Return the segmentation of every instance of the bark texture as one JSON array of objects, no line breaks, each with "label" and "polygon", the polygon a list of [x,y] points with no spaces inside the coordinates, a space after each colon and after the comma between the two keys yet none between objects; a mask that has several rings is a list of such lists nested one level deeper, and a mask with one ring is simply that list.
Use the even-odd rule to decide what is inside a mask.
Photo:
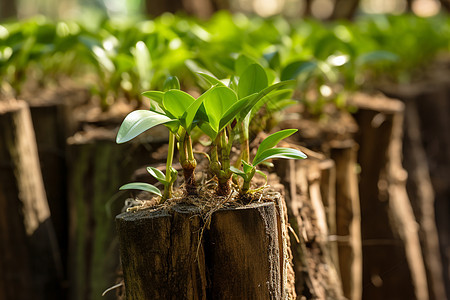
[{"label": "bark texture", "polygon": [[[332,257],[328,242],[329,238],[327,215],[320,187],[321,175],[323,171],[335,166],[319,154],[302,149],[308,156],[307,160],[296,161],[292,160],[286,161],[278,161],[277,166],[277,172],[286,187],[286,199],[289,221],[295,233],[290,239],[297,239],[297,243],[293,242],[292,246],[294,261],[294,268],[296,276],[296,291],[299,296],[308,299],[344,299],[341,281]],[[325,201],[328,205],[331,201]]]},{"label": "bark texture", "polygon": [[211,214],[210,222],[204,223],[198,208],[180,203],[168,210],[126,212],[116,217],[116,224],[121,246],[121,254],[126,290],[127,299],[287,299],[288,293],[283,273],[286,257],[282,249],[283,242],[278,229],[282,227],[276,205],[272,202],[251,204],[241,207],[229,207],[218,210]]},{"label": "bark texture", "polygon": [[357,153],[358,147],[353,140],[348,140],[344,141],[336,141],[331,144],[331,157],[334,161],[336,166],[336,181],[335,185],[336,193],[336,238],[338,242],[339,264],[339,268],[343,286],[344,295],[349,299],[356,300],[361,299],[362,295],[362,257],[361,234],[361,226],[360,203],[358,185],[357,162]]},{"label": "bark texture", "polygon": [[363,299],[428,299],[427,283],[422,253],[418,237],[418,230],[413,212],[406,191],[406,174],[401,165],[401,148],[402,126],[404,107],[401,102],[381,97],[372,97],[365,95],[354,95],[353,102],[359,109],[355,117],[360,127],[360,134],[357,140],[360,146],[358,158],[361,168],[360,186],[363,257]]},{"label": "bark texture", "polygon": [[[143,144],[139,139],[133,142],[119,145],[115,143],[116,130],[94,128],[83,132],[79,132],[68,139],[69,181],[68,185],[69,197],[69,261],[70,299],[88,300],[93,299],[103,299],[100,294],[108,288],[114,285],[117,276],[116,272],[119,266],[119,255],[118,242],[114,230],[114,216],[120,213],[128,193],[117,189],[122,185],[129,182],[133,173],[139,166],[137,162],[152,162],[147,151],[152,148],[152,144]],[[106,299],[113,299],[113,293],[108,293]]]},{"label": "bark texture", "polygon": [[154,212],[144,211],[133,213],[124,213],[116,217],[117,230],[120,238],[122,264],[126,290],[126,298],[132,300],[143,299],[206,299],[206,278],[203,246],[200,242],[200,234],[202,224],[198,209],[180,206],[173,209],[170,215],[166,210]]},{"label": "bark texture", "polygon": [[61,295],[62,265],[49,209],[41,175],[36,143],[29,108],[24,101],[0,102],[0,270],[0,299],[60,299]]}]

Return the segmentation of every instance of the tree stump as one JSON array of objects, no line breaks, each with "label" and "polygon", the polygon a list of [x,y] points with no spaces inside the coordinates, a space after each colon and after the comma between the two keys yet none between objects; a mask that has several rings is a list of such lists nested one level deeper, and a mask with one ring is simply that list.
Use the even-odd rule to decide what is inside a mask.
[{"label": "tree stump", "polygon": [[74,134],[77,128],[77,123],[73,115],[73,108],[87,101],[88,95],[86,90],[73,87],[69,89],[62,88],[55,90],[48,90],[44,91],[38,95],[28,95],[25,100],[29,103],[31,116],[35,133],[41,171],[47,198],[60,250],[64,265],[64,271],[67,272],[68,230],[68,211],[67,188],[67,177],[68,172],[66,160],[66,139],[70,136]]},{"label": "tree stump", "polygon": [[280,249],[279,219],[276,206],[272,201],[264,203],[255,203],[244,206],[229,206],[210,213],[210,218],[205,219],[206,224],[202,219],[198,208],[180,203],[168,209],[156,210],[144,210],[136,212],[127,212],[117,216],[116,223],[121,246],[121,254],[127,299],[131,300],[140,299],[282,299],[285,294],[282,277],[283,253]]},{"label": "tree stump", "polygon": [[145,210],[136,212],[126,212],[117,216],[116,222],[121,248],[121,258],[125,284],[126,298],[130,300],[163,299],[206,299],[206,278],[204,252],[200,234],[202,225],[199,209],[191,206],[178,205],[174,207],[169,214],[168,210],[152,211]]},{"label": "tree stump", "polygon": [[362,231],[363,261],[363,299],[428,299],[427,283],[422,254],[419,241],[416,223],[406,191],[406,173],[401,166],[401,137],[404,106],[401,102],[381,97],[373,97],[359,94],[354,96],[351,102],[359,108],[355,116],[360,128],[360,132],[357,141],[360,146],[358,158],[361,168],[360,187]]},{"label": "tree stump", "polygon": [[28,106],[24,101],[5,101],[0,103],[0,263],[0,299],[61,299],[62,266],[60,257],[43,184],[32,123]]},{"label": "tree stump", "polygon": [[431,300],[446,299],[446,294],[444,281],[443,262],[440,256],[439,245],[439,238],[435,220],[435,196],[433,187],[431,182],[429,170],[425,152],[422,145],[421,133],[419,128],[420,124],[416,105],[412,102],[406,104],[405,129],[405,151],[404,149],[405,164],[409,175],[407,185],[407,190],[412,199],[413,209],[415,208],[415,214],[420,226],[419,230],[429,286]]},{"label": "tree stump", "polygon": [[[103,128],[93,128],[83,132],[79,132],[68,139],[69,183],[68,182],[69,200],[69,278],[70,282],[69,299],[76,300],[104,299],[102,292],[115,284],[119,265],[119,256],[118,241],[114,233],[114,216],[120,213],[128,193],[117,189],[122,185],[129,182],[134,171],[139,167],[138,163],[147,162],[152,162],[149,152],[152,148],[152,144],[147,144],[138,139],[134,142],[119,145],[115,144],[116,131]],[[106,299],[115,299],[113,293],[107,293]]]},{"label": "tree stump", "polygon": [[385,87],[381,89],[390,97],[401,99],[405,104],[405,117],[404,164],[409,176],[407,182],[407,190],[410,197],[414,212],[420,225],[420,235],[422,247],[425,258],[430,294],[430,299],[442,299],[450,297],[450,267],[441,266],[449,266],[450,258],[450,225],[448,216],[450,209],[449,199],[450,195],[450,185],[446,175],[450,172],[450,138],[448,134],[450,127],[449,117],[450,109],[448,102],[449,92],[448,68],[440,78],[412,85]]},{"label": "tree stump", "polygon": [[342,281],[344,295],[349,299],[356,300],[361,299],[362,293],[362,260],[360,203],[358,185],[357,162],[357,144],[352,140],[336,141],[330,143],[331,148],[330,155],[334,161],[336,166],[336,180],[335,184],[336,202],[336,235],[338,243],[339,263],[339,269]]},{"label": "tree stump", "polygon": [[[308,159],[299,161],[278,161],[276,167],[281,180],[286,185],[286,199],[289,221],[296,235],[290,238],[298,238],[298,243],[293,242],[292,246],[294,261],[294,268],[296,276],[296,289],[297,295],[310,299],[344,299],[341,281],[336,267],[334,263],[329,242],[328,219],[322,196],[320,185],[322,181],[321,177],[322,171],[329,175],[330,169],[335,165],[322,155],[301,148],[308,155]],[[329,205],[334,201],[325,201]]]},{"label": "tree stump", "polygon": [[247,206],[220,210],[214,213],[211,218],[210,230],[208,231],[207,244],[205,251],[207,264],[208,276],[212,282],[209,288],[209,299],[281,299],[281,285],[280,252],[278,241],[277,213],[274,203],[265,203],[263,204],[251,204]]}]

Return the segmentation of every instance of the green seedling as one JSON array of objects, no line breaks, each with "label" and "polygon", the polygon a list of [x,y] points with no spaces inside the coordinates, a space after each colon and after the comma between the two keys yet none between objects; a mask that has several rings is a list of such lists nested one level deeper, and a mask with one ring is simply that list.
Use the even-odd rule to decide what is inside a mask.
[{"label": "green seedling", "polygon": [[268,95],[272,92],[285,86],[293,83],[289,81],[281,82],[268,86],[268,79],[265,71],[260,65],[248,60],[238,59],[239,67],[243,70],[238,79],[232,77],[229,87],[225,86],[221,81],[214,77],[203,73],[198,74],[212,86],[210,94],[206,97],[201,110],[204,114],[199,116],[200,122],[199,126],[212,140],[210,167],[213,174],[217,177],[218,183],[217,193],[225,197],[230,191],[231,178],[233,173],[231,169],[230,154],[233,142],[237,134],[239,134],[241,147],[240,157],[239,161],[249,162],[249,124],[252,111],[257,107],[261,107],[262,103],[271,99]]},{"label": "green seedling", "polygon": [[256,169],[258,165],[268,160],[277,158],[294,159],[305,159],[306,155],[302,152],[298,150],[290,148],[274,148],[280,141],[297,132],[297,129],[286,129],[272,134],[265,139],[260,145],[254,158],[251,163],[242,160],[243,171],[233,166],[231,167],[231,171],[237,175],[243,178],[243,184],[240,190],[242,195],[252,192],[250,189],[250,184],[252,179],[257,172],[267,179],[266,175],[261,171]]},{"label": "green seedling", "polygon": [[[117,143],[121,143],[129,141],[145,131],[157,125],[164,124],[169,130],[169,145],[168,156],[166,164],[166,175],[154,168],[148,168],[149,173],[164,185],[164,194],[161,196],[163,201],[171,197],[173,186],[177,176],[177,172],[172,166],[176,139],[178,146],[180,159],[180,163],[182,167],[186,188],[188,194],[196,194],[196,189],[195,176],[194,172],[197,165],[193,152],[192,143],[190,135],[194,127],[196,126],[195,117],[200,106],[206,96],[210,91],[206,92],[197,99],[179,89],[179,83],[177,77],[169,77],[165,84],[166,92],[156,91],[152,91],[144,92],[143,95],[155,101],[156,105],[150,111],[142,110],[134,111],[127,116],[120,127],[117,137]],[[142,185],[138,185],[135,187],[142,187]]]}]

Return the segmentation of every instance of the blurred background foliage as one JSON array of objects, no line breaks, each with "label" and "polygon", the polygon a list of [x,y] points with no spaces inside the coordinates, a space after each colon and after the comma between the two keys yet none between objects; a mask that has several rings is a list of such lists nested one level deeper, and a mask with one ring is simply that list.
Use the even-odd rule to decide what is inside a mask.
[{"label": "blurred background foliage", "polygon": [[169,0],[165,1],[115,0],[14,1],[1,0],[0,47],[0,76],[2,80],[0,98],[17,97],[28,91],[35,91],[44,86],[59,85],[64,78],[81,81],[84,86],[89,86],[92,94],[97,95],[104,110],[118,98],[141,100],[141,91],[160,88],[167,74],[177,75],[186,89],[201,85],[195,75],[196,71],[210,72],[221,80],[233,74],[238,54],[244,54],[247,59],[257,61],[266,67],[270,78],[297,79],[304,95],[299,95],[300,99],[315,98],[314,110],[320,111],[322,104],[331,99],[340,104],[343,91],[351,91],[363,86],[367,89],[382,82],[409,83],[424,76],[424,67],[441,55],[448,56],[450,29],[446,0],[387,1],[383,0],[310,0],[304,1],[282,0]]},{"label": "blurred background foliage", "polygon": [[87,18],[96,13],[105,14],[111,17],[122,16],[139,16],[146,15],[157,16],[165,12],[175,13],[180,11],[203,18],[208,18],[217,10],[226,9],[235,12],[240,12],[256,14],[265,17],[277,14],[282,14],[288,17],[296,18],[305,16],[323,19],[351,18],[362,13],[386,13],[399,14],[411,11],[420,16],[428,16],[437,14],[441,10],[448,10],[450,6],[450,1],[446,0],[168,0],[164,1],[146,0],[65,0],[60,1],[54,0],[41,0],[37,1],[23,0],[0,0],[0,19],[11,18],[26,18],[39,14],[58,19],[77,18],[82,17]]}]

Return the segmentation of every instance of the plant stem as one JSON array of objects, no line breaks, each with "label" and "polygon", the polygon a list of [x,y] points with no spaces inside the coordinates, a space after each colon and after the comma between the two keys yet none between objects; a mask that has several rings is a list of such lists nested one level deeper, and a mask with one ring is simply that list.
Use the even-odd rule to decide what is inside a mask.
[{"label": "plant stem", "polygon": [[172,197],[173,189],[173,181],[171,177],[173,160],[175,145],[175,136],[171,131],[169,134],[169,139],[168,154],[166,164],[166,179],[167,183],[164,188],[164,193],[162,198],[162,202]]},{"label": "plant stem", "polygon": [[221,170],[218,177],[218,187],[217,194],[223,196],[227,196],[230,191],[231,181],[231,177],[232,173],[230,169],[230,154],[229,150],[231,150],[230,142],[227,137],[227,132],[225,128],[223,131],[219,133],[218,141],[219,145],[219,148],[221,156]]},{"label": "plant stem", "polygon": [[197,163],[193,154],[192,143],[190,136],[183,128],[180,137],[180,162],[183,169],[183,173],[185,180],[186,190],[188,195],[193,195],[197,194],[196,187],[195,177],[194,173]]},{"label": "plant stem", "polygon": [[239,127],[240,132],[241,152],[241,159],[248,163],[249,161],[249,151],[250,153],[249,146],[249,135],[248,128],[245,128],[244,124],[240,122]]}]

